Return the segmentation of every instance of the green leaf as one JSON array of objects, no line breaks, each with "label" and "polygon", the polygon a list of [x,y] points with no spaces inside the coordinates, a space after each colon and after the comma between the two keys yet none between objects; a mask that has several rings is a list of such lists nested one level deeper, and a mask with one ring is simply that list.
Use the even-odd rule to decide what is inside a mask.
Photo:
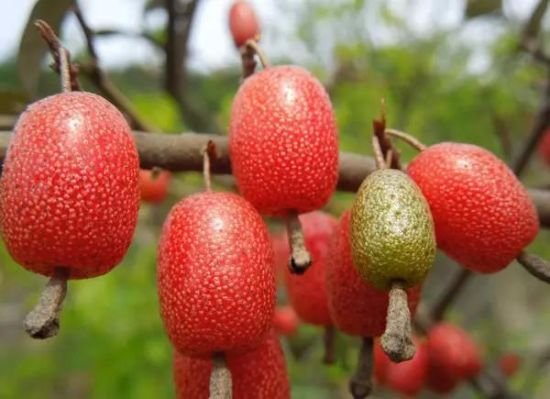
[{"label": "green leaf", "polygon": [[496,13],[500,13],[502,9],[502,0],[468,0],[466,6],[465,15],[466,19],[469,19],[488,14]]},{"label": "green leaf", "polygon": [[18,73],[24,88],[31,96],[35,95],[37,90],[40,73],[41,62],[48,50],[47,46],[44,42],[33,23],[38,19],[42,19],[48,23],[52,27],[55,32],[59,31],[61,24],[66,13],[74,5],[74,0],[38,0],[35,5],[27,22],[20,42],[17,60],[17,65]]}]

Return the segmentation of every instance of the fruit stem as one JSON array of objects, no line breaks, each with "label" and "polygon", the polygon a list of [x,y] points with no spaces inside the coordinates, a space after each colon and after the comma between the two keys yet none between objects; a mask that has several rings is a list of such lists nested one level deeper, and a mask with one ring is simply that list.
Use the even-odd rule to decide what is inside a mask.
[{"label": "fruit stem", "polygon": [[203,178],[205,185],[205,190],[209,193],[211,190],[211,168],[210,166],[211,162],[211,158],[216,158],[216,148],[214,142],[210,139],[202,150],[203,158]]},{"label": "fruit stem", "polygon": [[252,39],[250,39],[245,43],[245,47],[249,48],[255,52],[259,59],[261,64],[264,69],[269,68],[271,65],[265,53],[261,47],[256,40]]},{"label": "fruit stem", "polygon": [[311,264],[312,260],[310,255],[306,247],[304,235],[298,215],[296,212],[289,212],[285,219],[286,226],[290,249],[291,249],[291,255],[289,265],[290,273],[297,274],[303,274]]},{"label": "fruit stem", "polygon": [[381,338],[381,344],[384,351],[394,363],[412,359],[416,351],[412,338],[411,316],[407,300],[407,293],[402,283],[398,281],[393,281],[389,296],[389,303],[388,307],[386,329]]},{"label": "fruit stem", "polygon": [[215,353],[212,358],[213,368],[210,376],[209,387],[209,399],[232,399],[232,383],[231,374],[227,366],[225,356],[223,353]]},{"label": "fruit stem", "polygon": [[355,372],[351,378],[349,384],[349,390],[354,399],[363,399],[369,396],[372,390],[373,353],[373,344],[374,346],[373,338],[369,337],[363,337],[361,347],[359,353]]},{"label": "fruit stem", "polygon": [[374,156],[377,169],[387,169],[388,167],[384,158],[380,144],[377,137],[373,135],[372,139],[372,143]]},{"label": "fruit stem", "polygon": [[69,269],[60,267],[55,269],[52,276],[41,294],[38,304],[34,308],[25,318],[24,323],[25,330],[32,338],[39,339],[44,339],[56,336],[60,328],[59,315],[67,290],[67,280],[69,276]]},{"label": "fruit stem", "polygon": [[385,133],[389,135],[400,139],[404,141],[411,146],[419,151],[424,151],[427,147],[427,146],[417,139],[411,135],[401,131],[394,129],[385,129]]},{"label": "fruit stem", "polygon": [[328,325],[330,326],[325,326],[324,331],[324,335],[323,339],[324,343],[324,350],[325,350],[323,359],[323,363],[329,365],[335,363],[335,345],[336,331],[333,325]]},{"label": "fruit stem", "polygon": [[538,255],[531,254],[523,250],[516,259],[525,269],[525,270],[538,279],[546,283],[550,283],[550,262],[537,256]]}]

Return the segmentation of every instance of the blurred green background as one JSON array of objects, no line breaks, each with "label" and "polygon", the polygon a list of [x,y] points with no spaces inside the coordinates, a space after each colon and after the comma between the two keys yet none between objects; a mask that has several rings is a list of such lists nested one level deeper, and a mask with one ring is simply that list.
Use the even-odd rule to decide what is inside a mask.
[{"label": "blurred green background", "polygon": [[[259,1],[252,2],[259,11],[266,5],[277,11],[263,22],[264,48],[274,63],[300,63],[311,69],[327,85],[337,114],[342,150],[370,154],[371,121],[381,113],[381,99],[385,101],[389,126],[410,132],[428,144],[444,140],[474,143],[486,147],[509,162],[529,132],[540,98],[546,70],[517,47],[526,21],[537,1],[451,1],[405,0],[401,1],[351,0]],[[35,342],[26,337],[21,326],[24,315],[34,303],[46,279],[27,272],[14,263],[2,247],[0,255],[0,398],[63,398],[172,398],[171,348],[163,332],[159,316],[155,280],[156,243],[163,220],[172,205],[184,196],[201,189],[200,175],[181,172],[171,184],[169,199],[159,206],[142,205],[135,240],[123,263],[105,277],[70,283],[59,337],[45,342]],[[540,359],[550,351],[550,294],[548,288],[514,264],[496,276],[476,276],[462,293],[448,317],[469,330],[482,347],[489,365],[504,353],[516,352],[525,359],[519,372],[509,383],[527,398],[550,398],[550,368]],[[107,73],[135,107],[140,117],[160,132],[226,130],[231,102],[239,83],[239,55],[235,49],[233,62],[213,68],[189,67],[185,87],[186,105],[182,106],[162,89],[163,55],[158,50],[149,64],[138,62],[110,68]],[[295,399],[346,398],[347,379],[355,363],[357,340],[339,336],[337,365],[329,367],[321,365],[321,330],[303,325],[297,336],[283,339]],[[26,66],[26,78],[21,80],[16,51],[0,65],[0,123],[5,130],[28,101],[58,91],[58,78],[45,66],[32,78],[40,63]],[[458,266],[441,255],[425,286],[423,298],[427,304],[439,295]],[[144,24],[146,31],[162,45],[165,38],[162,2],[141,2],[145,22],[149,13],[162,16],[157,24]],[[547,187],[550,183],[550,170],[534,155],[523,180],[528,186]],[[69,1],[40,1],[44,18],[62,15]],[[337,216],[349,206],[352,194],[338,193],[326,208]],[[550,259],[549,232],[543,230],[530,250]],[[549,14],[531,28],[539,30],[542,44],[550,42]],[[72,56],[83,64],[89,60],[81,40]],[[451,397],[474,398],[477,393],[465,384]],[[232,189],[223,178],[216,179],[217,189]],[[414,153],[401,145],[403,160],[410,160]],[[374,397],[396,397],[394,393],[378,390]],[[39,43],[26,49],[28,57],[44,44]],[[81,78],[86,90],[97,90],[85,77]],[[62,39],[75,40],[64,35],[66,24],[60,24]],[[108,43],[114,35],[104,34],[100,42]],[[199,8],[219,0],[203,0]],[[286,302],[285,293],[281,289],[280,300]]]}]

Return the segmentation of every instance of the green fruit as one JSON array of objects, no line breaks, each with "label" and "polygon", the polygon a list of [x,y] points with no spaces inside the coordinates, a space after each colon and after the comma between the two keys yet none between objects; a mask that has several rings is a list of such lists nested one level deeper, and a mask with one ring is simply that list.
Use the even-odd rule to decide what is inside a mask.
[{"label": "green fruit", "polygon": [[416,184],[403,172],[390,169],[383,169],[374,172],[365,179],[359,188],[351,210],[351,241],[353,262],[361,277],[379,289],[390,290],[393,281],[400,281],[407,287],[412,287],[422,282],[434,261],[436,245],[433,221],[427,202]]}]

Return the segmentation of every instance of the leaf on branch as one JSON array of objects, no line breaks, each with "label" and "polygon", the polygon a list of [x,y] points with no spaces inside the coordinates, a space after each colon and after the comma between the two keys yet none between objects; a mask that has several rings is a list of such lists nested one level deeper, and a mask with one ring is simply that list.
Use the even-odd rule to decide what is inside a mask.
[{"label": "leaf on branch", "polygon": [[488,14],[500,14],[502,9],[502,0],[468,0],[466,4],[465,15],[465,19],[470,19],[481,16],[485,16]]},{"label": "leaf on branch", "polygon": [[35,5],[26,24],[23,34],[20,41],[17,60],[17,70],[23,86],[30,96],[34,96],[37,90],[42,60],[49,50],[43,40],[37,32],[33,22],[38,19],[44,19],[57,33],[67,12],[74,4],[74,0],[58,0],[54,1],[42,0],[38,0]]}]

